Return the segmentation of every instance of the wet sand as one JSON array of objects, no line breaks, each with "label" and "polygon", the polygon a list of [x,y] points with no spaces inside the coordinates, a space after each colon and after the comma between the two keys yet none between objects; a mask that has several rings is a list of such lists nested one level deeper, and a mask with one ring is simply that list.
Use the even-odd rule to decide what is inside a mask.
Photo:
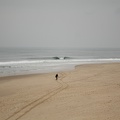
[{"label": "wet sand", "polygon": [[34,75],[28,75],[8,77],[0,78],[0,120],[120,120],[120,63],[112,63],[108,64],[93,64],[76,66],[76,69],[72,71],[58,72],[59,76],[58,80],[55,80],[55,73],[40,74]]}]

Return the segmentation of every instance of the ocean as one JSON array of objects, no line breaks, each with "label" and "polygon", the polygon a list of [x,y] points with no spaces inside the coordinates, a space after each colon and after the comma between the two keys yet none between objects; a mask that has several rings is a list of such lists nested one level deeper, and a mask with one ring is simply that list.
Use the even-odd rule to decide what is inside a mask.
[{"label": "ocean", "polygon": [[83,64],[98,63],[103,63],[120,62],[120,49],[73,49],[47,48],[0,48],[0,77],[7,76],[21,75],[28,74],[44,73],[53,72],[57,72],[62,70],[66,70],[75,69],[73,68],[77,65]]}]

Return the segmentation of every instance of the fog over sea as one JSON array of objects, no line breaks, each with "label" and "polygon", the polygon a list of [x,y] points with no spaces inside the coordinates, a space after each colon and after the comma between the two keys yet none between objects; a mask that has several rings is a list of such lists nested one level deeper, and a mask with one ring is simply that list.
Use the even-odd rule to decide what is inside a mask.
[{"label": "fog over sea", "polygon": [[62,70],[66,70],[75,69],[73,68],[77,65],[83,64],[98,63],[103,63],[120,62],[120,49],[68,49],[50,48],[0,48],[0,76],[11,76],[18,75],[31,74],[38,73],[57,72]]}]

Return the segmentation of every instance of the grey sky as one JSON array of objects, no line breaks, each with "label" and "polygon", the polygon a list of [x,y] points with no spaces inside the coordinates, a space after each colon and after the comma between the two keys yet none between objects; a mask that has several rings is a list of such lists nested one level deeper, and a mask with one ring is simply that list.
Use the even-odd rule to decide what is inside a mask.
[{"label": "grey sky", "polygon": [[105,47],[120,48],[120,0],[0,0],[0,47],[9,47],[7,46],[14,47],[51,47],[78,47],[82,48],[101,47],[99,48]]}]

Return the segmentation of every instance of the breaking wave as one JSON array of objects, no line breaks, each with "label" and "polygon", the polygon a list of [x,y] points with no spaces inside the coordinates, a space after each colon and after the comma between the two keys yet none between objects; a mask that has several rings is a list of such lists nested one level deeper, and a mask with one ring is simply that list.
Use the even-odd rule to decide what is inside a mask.
[{"label": "breaking wave", "polygon": [[33,58],[27,58],[30,60],[61,60],[70,59],[74,59],[71,57],[60,57],[54,56],[56,57],[41,57],[43,58],[39,57]]},{"label": "breaking wave", "polygon": [[0,62],[0,67],[5,68],[6,67],[10,67],[10,65],[19,64],[32,64],[39,63],[37,64],[42,63],[64,63],[62,62],[67,63],[69,63],[78,62],[76,63],[81,62],[79,63],[86,62],[120,62],[120,58],[107,58],[103,59],[105,58],[101,59],[81,59],[77,58],[79,59],[74,58],[76,59],[69,57],[50,57],[46,58],[31,58],[28,60],[14,61]]},{"label": "breaking wave", "polygon": [[18,75],[22,74],[37,73],[42,73],[47,72],[56,71],[68,68],[69,67],[73,67],[71,66],[75,67],[73,66],[82,64],[97,63],[101,63],[116,62],[120,62],[120,58],[115,58],[99,59],[84,59],[68,57],[46,57],[48,58],[44,57],[46,58],[34,58],[27,60],[14,61],[0,62],[0,76]]}]

